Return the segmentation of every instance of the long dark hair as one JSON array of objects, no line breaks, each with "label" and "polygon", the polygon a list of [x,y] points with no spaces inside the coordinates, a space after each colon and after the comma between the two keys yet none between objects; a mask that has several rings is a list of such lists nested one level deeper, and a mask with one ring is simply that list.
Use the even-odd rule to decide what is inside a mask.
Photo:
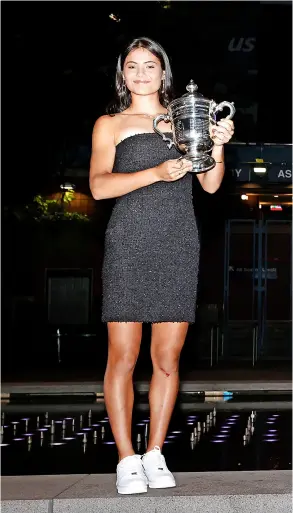
[{"label": "long dark hair", "polygon": [[159,91],[158,90],[160,103],[166,108],[170,102],[174,97],[172,73],[168,56],[160,44],[146,37],[141,37],[133,40],[119,56],[116,69],[115,86],[115,97],[114,99],[107,108],[107,113],[110,114],[121,112],[128,108],[131,103],[131,94],[124,84],[123,73],[123,67],[126,58],[131,51],[138,48],[143,48],[148,50],[160,60],[161,66],[165,72],[164,83],[164,91],[161,84]]}]

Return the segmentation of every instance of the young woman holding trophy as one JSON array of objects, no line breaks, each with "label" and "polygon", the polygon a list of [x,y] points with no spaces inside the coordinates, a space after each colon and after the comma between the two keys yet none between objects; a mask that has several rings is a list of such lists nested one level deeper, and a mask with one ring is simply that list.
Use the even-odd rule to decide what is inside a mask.
[{"label": "young woman holding trophy", "polygon": [[[192,199],[192,173],[196,175],[205,191],[213,193],[220,187],[224,173],[224,146],[233,136],[233,122],[227,118],[216,122],[215,113],[220,107],[197,94],[195,84],[190,83],[189,92],[180,104],[173,100],[172,75],[168,57],[161,46],[147,37],[134,40],[119,57],[116,72],[116,99],[108,114],[97,119],[93,130],[90,181],[91,192],[95,199],[117,198],[106,232],[102,279],[103,287],[102,320],[108,324],[108,359],[104,382],[104,397],[111,427],[118,451],[117,480],[118,493],[127,494],[147,492],[147,487],[164,488],[176,486],[174,477],[168,468],[161,452],[179,388],[178,365],[189,324],[195,321],[196,298],[199,252],[197,228]],[[132,412],[134,399],[132,376],[139,353],[144,322],[152,324],[151,351],[153,370],[149,393],[150,411],[149,437],[144,457],[134,453],[131,437]],[[229,105],[232,117],[234,109]]]}]

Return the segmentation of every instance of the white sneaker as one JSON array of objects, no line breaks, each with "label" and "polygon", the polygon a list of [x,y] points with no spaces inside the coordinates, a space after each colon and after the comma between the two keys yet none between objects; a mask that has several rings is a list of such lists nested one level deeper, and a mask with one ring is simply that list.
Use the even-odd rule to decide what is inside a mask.
[{"label": "white sneaker", "polygon": [[166,488],[175,487],[176,483],[173,475],[168,469],[164,458],[159,447],[155,446],[153,450],[146,453],[142,458],[142,465],[146,475],[148,482],[150,488]]},{"label": "white sneaker", "polygon": [[147,479],[144,473],[141,460],[141,455],[134,455],[125,457],[118,463],[117,468],[117,479],[116,483],[118,494],[130,494],[143,493],[147,492]]}]

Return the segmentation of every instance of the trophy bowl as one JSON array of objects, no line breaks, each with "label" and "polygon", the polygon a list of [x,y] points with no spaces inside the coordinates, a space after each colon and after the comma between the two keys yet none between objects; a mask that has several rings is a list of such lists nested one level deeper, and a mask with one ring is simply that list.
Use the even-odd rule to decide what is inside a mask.
[{"label": "trophy bowl", "polygon": [[[183,154],[184,157],[192,162],[193,168],[191,172],[198,173],[206,172],[214,168],[216,163],[210,153],[214,145],[210,135],[210,127],[218,122],[216,118],[218,112],[223,110],[226,106],[231,112],[225,119],[232,119],[235,113],[234,103],[224,101],[218,104],[212,100],[204,98],[203,95],[197,92],[197,86],[192,79],[186,87],[188,92],[181,97],[170,102],[167,108],[167,114],[162,114],[156,117],[153,121],[153,128],[166,142],[169,149],[174,145],[179,152]],[[166,122],[171,122],[173,140],[169,138],[157,128],[158,123],[162,120]]]}]

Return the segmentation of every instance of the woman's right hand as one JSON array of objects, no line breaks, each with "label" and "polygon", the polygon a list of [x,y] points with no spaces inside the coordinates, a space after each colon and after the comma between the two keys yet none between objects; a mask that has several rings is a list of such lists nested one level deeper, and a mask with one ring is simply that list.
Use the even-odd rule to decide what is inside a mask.
[{"label": "woman's right hand", "polygon": [[156,177],[161,181],[172,182],[177,180],[181,178],[186,175],[186,173],[192,170],[192,163],[186,159],[172,159],[174,160],[169,160],[162,163],[154,168],[155,169]]}]

